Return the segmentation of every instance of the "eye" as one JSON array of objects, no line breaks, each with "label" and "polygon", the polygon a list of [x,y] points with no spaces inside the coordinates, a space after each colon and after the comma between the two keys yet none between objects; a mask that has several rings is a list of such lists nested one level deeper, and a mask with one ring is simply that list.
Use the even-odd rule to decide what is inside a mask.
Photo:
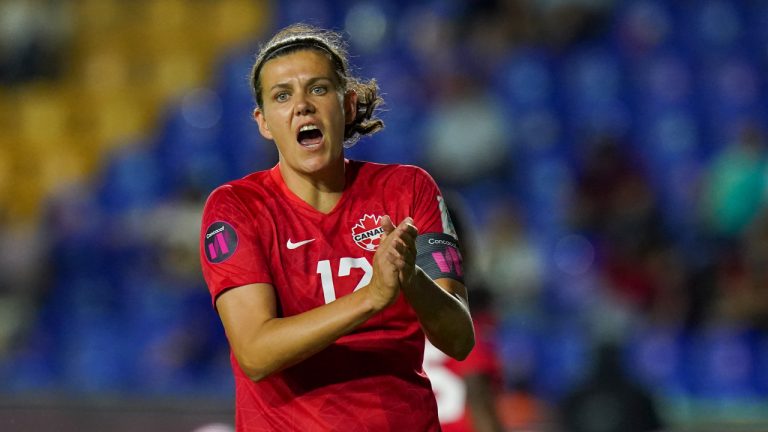
[{"label": "eye", "polygon": [[284,91],[282,91],[274,95],[274,100],[278,102],[284,102],[288,100],[289,96],[288,92]]},{"label": "eye", "polygon": [[317,96],[323,95],[327,93],[327,88],[328,87],[319,85],[311,88],[311,93],[314,95],[319,95]]}]

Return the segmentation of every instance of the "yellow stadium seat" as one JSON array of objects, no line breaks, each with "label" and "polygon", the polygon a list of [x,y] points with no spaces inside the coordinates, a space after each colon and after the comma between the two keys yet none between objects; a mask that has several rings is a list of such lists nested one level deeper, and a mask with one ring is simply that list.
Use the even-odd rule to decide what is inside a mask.
[{"label": "yellow stadium seat", "polygon": [[48,86],[28,87],[19,96],[17,105],[20,137],[29,145],[46,148],[55,143],[56,139],[68,133],[68,112],[64,98],[61,92]]},{"label": "yellow stadium seat", "polygon": [[79,0],[72,3],[74,14],[74,34],[66,77],[56,84],[32,85],[10,91],[0,91],[0,146],[0,203],[5,213],[18,217],[37,215],[40,199],[63,183],[76,180],[93,172],[107,150],[138,136],[146,135],[156,123],[157,113],[186,90],[204,85],[217,56],[226,49],[242,41],[256,37],[269,19],[268,1],[251,0]]}]

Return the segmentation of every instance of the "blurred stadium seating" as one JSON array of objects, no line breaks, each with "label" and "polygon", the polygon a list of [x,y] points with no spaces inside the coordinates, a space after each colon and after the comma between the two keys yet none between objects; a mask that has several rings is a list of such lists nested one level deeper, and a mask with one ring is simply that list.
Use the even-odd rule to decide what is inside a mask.
[{"label": "blurred stadium seating", "polygon": [[[495,208],[504,201],[521,210],[526,232],[544,254],[538,295],[524,307],[504,286],[492,287],[510,309],[502,310],[498,341],[509,382],[525,379],[538,399],[553,405],[588,372],[594,345],[606,339],[622,342],[628,374],[652,391],[666,420],[681,430],[732,430],[768,424],[768,279],[749,271],[767,263],[759,239],[750,233],[767,217],[768,173],[766,68],[768,64],[768,7],[763,2],[630,0],[600,3],[589,32],[573,32],[566,43],[553,44],[543,29],[532,38],[510,35],[493,55],[493,69],[464,59],[483,59],[467,41],[491,43],[496,34],[471,20],[484,8],[504,14],[503,2],[367,0],[363,2],[208,0],[85,0],[72,3],[73,28],[67,71],[60,78],[0,87],[0,231],[10,233],[22,224],[42,233],[38,289],[16,304],[33,304],[26,320],[0,348],[0,393],[13,402],[44,394],[87,398],[208,398],[227,406],[232,390],[226,341],[197,268],[197,226],[203,198],[218,184],[276,163],[274,146],[260,138],[250,115],[253,103],[246,78],[260,38],[290,22],[305,21],[348,31],[354,63],[363,76],[377,78],[385,96],[385,131],[349,149],[350,158],[421,164],[434,171],[428,151],[451,151],[434,142],[429,127],[448,127],[436,113],[467,100],[452,93],[470,84],[502,105],[504,125],[487,136],[503,136],[501,165],[470,179],[436,179],[469,202],[480,250],[496,233],[486,231]],[[755,169],[764,179],[749,222],[725,236],[704,224],[708,184],[719,158],[741,140],[745,125],[759,130]],[[615,142],[648,192],[623,177],[597,192],[614,204],[598,203],[598,224],[579,224],[584,180],[592,166],[588,154],[605,137]],[[662,233],[659,241],[637,253],[636,243],[645,245],[644,218],[652,219]],[[613,273],[626,255],[633,271]],[[0,422],[17,403],[0,404]],[[18,288],[7,287],[3,298],[18,296]],[[634,208],[647,197],[652,209]],[[15,250],[6,246],[4,263]]]}]

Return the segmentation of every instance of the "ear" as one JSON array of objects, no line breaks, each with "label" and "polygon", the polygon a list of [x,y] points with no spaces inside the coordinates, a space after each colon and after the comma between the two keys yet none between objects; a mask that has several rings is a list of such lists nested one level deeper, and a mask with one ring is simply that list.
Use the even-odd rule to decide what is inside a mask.
[{"label": "ear", "polygon": [[269,129],[264,113],[261,108],[256,108],[253,112],[253,116],[256,121],[258,125],[260,134],[265,138],[269,140],[273,140],[274,138],[272,134]]},{"label": "ear", "polygon": [[357,105],[358,97],[357,93],[353,90],[349,90],[344,94],[344,99],[345,124],[351,124],[355,120],[357,112]]}]

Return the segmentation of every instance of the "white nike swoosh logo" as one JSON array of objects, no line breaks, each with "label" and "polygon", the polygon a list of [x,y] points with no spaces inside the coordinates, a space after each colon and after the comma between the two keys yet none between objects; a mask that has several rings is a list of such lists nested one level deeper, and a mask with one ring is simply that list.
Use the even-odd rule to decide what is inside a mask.
[{"label": "white nike swoosh logo", "polygon": [[294,243],[289,239],[286,245],[288,249],[295,249],[301,246],[311,242],[315,240],[314,238]]}]

